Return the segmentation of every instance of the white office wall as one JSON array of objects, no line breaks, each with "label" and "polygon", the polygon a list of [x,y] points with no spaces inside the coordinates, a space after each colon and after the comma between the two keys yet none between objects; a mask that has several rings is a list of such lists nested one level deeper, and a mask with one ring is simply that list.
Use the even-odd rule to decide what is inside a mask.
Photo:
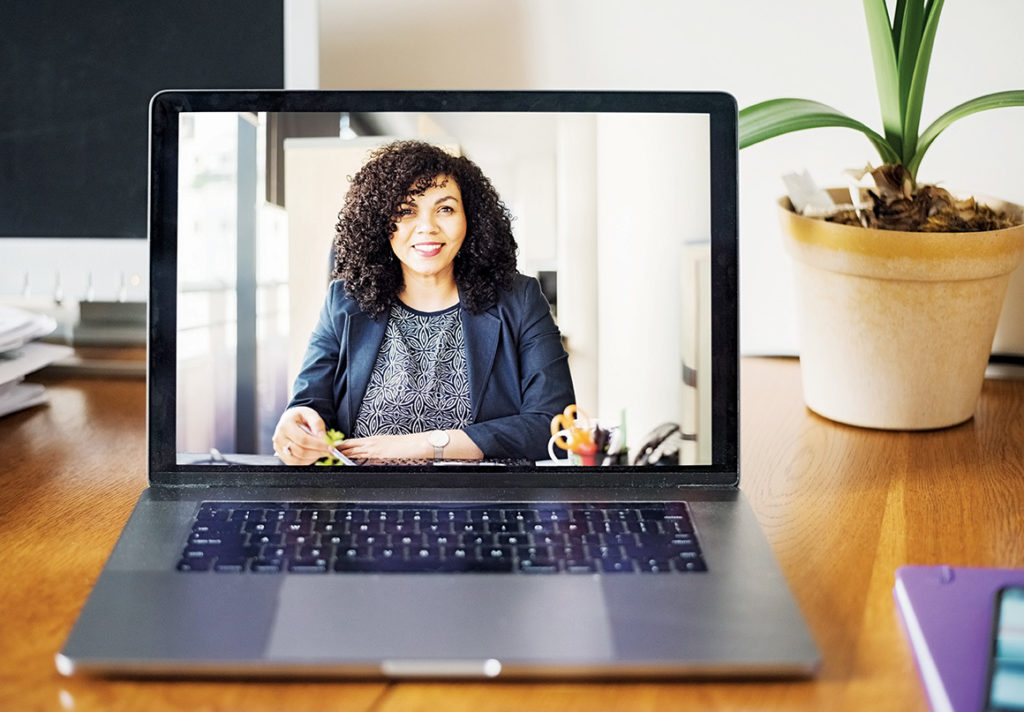
[{"label": "white office wall", "polygon": [[317,89],[319,84],[319,38],[318,34],[319,22],[319,9],[318,0],[284,0],[284,88],[296,90]]},{"label": "white office wall", "polygon": [[[319,0],[319,86],[326,89],[690,89],[730,91],[742,106],[778,96],[801,96],[826,102],[877,128],[880,124],[861,2],[854,0],[723,0],[699,3],[692,0],[437,0],[415,4],[404,0]],[[776,223],[774,201],[782,193],[781,174],[806,168],[822,183],[837,182],[841,170],[877,160],[865,138],[847,129],[821,129],[787,136],[742,151],[740,158],[742,348],[745,353],[795,353],[796,347],[789,268]],[[951,0],[946,4],[936,43],[923,119],[926,123],[961,101],[992,91],[1024,87],[1024,66],[1019,48],[1019,32],[1024,23],[1024,3],[1019,0]],[[1024,108],[977,114],[952,127],[935,143],[921,168],[920,178],[1024,203]],[[1024,277],[1017,273],[1018,297],[1024,300]]]},{"label": "white office wall", "polygon": [[[682,324],[684,244],[707,240],[710,233],[709,166],[709,134],[707,117],[647,116],[621,115],[599,117],[596,129],[597,284],[607,287],[597,296],[598,331],[598,399],[598,412],[607,418],[623,410],[627,411],[631,438],[639,438],[663,422],[684,423],[687,387],[682,380],[665,377],[680,372],[685,346],[678,327]],[[638,191],[636,176],[642,171],[648,178]],[[643,344],[644,358],[637,361],[638,344]],[[671,215],[663,214],[667,205]]]},{"label": "white office wall", "polygon": [[366,160],[369,153],[383,141],[371,138],[351,140],[327,138],[295,138],[285,140],[285,201],[288,217],[289,328],[293,338],[289,339],[287,377],[290,398],[292,385],[300,369],[311,334],[316,324],[329,284],[333,266],[331,249],[339,210],[349,186],[348,177],[354,175]]}]

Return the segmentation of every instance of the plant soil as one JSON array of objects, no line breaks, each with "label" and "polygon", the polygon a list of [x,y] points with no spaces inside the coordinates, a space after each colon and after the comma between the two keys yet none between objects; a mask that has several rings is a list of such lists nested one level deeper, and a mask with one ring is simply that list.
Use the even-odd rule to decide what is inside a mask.
[{"label": "plant soil", "polygon": [[973,197],[962,200],[957,199],[944,189],[930,184],[916,186],[908,171],[902,165],[888,164],[873,170],[871,174],[875,181],[876,189],[867,191],[873,206],[860,210],[860,217],[854,209],[842,210],[826,218],[832,222],[881,229],[915,232],[970,232],[1003,229],[1020,224],[1019,218],[1004,211],[998,211],[977,202]]}]

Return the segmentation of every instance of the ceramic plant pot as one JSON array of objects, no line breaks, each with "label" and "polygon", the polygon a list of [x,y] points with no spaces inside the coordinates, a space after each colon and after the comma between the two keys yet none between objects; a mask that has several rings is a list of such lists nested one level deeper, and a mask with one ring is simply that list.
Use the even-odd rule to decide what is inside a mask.
[{"label": "ceramic plant pot", "polygon": [[[960,233],[920,233],[887,231],[836,224],[795,214],[787,197],[779,200],[779,212],[788,251],[794,260],[802,379],[806,406],[831,420],[863,427],[897,430],[935,429],[956,425],[973,417],[1010,276],[1024,255],[1024,226],[988,232]],[[986,199],[987,205],[1011,209],[1020,217],[1022,208]]]}]

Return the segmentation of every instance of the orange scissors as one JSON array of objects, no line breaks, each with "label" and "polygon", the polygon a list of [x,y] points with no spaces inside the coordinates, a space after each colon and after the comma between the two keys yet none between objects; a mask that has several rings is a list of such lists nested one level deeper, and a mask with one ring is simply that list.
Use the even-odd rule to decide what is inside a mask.
[{"label": "orange scissors", "polygon": [[562,449],[578,454],[581,448],[593,455],[593,434],[590,427],[589,418],[574,404],[570,404],[562,413],[555,416],[552,420],[550,428],[555,444]]}]

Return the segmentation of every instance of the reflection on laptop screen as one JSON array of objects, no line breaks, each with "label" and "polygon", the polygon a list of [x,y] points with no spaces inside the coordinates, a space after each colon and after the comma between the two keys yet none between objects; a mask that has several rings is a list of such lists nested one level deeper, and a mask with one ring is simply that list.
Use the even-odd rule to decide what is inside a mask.
[{"label": "reflection on laptop screen", "polygon": [[[176,463],[282,465],[282,446],[274,437],[281,415],[298,401],[311,408],[347,441],[375,435],[464,427],[485,462],[528,468],[593,462],[643,467],[706,465],[712,463],[711,324],[711,145],[708,115],[667,113],[365,112],[184,112],[179,117],[177,222]],[[468,223],[461,246],[451,246],[451,211],[441,212],[432,189],[446,184],[429,175],[416,192],[399,158],[365,168],[381,148],[410,138],[469,159],[489,182],[510,216],[516,271],[532,279],[514,281],[514,297],[471,297],[468,284],[502,279],[494,236],[481,237],[480,199],[463,190]],[[440,263],[451,249],[463,310],[474,309],[501,323],[482,365],[476,325],[456,309],[445,325],[427,317],[450,312],[406,306],[379,274]],[[378,223],[397,227],[409,214],[430,214],[427,238],[410,238],[409,256],[403,258],[396,237],[337,250],[335,237],[350,188],[366,191],[389,182],[380,172],[398,171],[399,193],[362,195],[345,215],[350,233]],[[352,313],[378,307],[383,290],[385,304],[367,332]],[[391,458],[350,458],[359,465],[411,464],[404,452]],[[349,277],[330,289],[346,259]],[[330,362],[310,367],[317,348]],[[524,414],[533,417],[529,427],[517,428]],[[378,181],[360,185],[360,171]],[[333,453],[319,462],[340,466]],[[435,453],[458,451],[454,441]]]}]

